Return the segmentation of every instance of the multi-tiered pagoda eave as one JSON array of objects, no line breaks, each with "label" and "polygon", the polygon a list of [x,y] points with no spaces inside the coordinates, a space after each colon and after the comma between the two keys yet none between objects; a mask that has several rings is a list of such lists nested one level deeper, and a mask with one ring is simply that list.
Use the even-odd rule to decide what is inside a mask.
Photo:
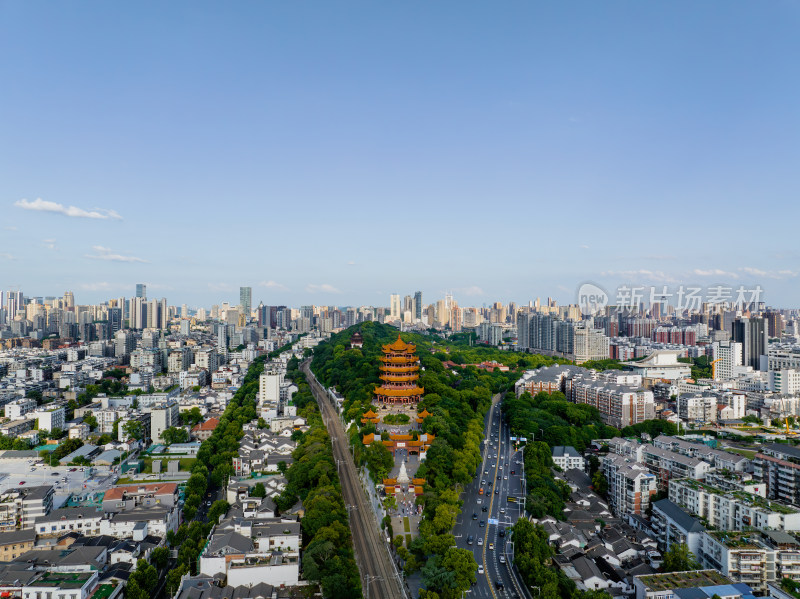
[{"label": "multi-tiered pagoda eave", "polygon": [[376,399],[384,403],[418,403],[424,393],[424,389],[418,385],[420,364],[419,359],[415,354],[416,350],[415,344],[405,343],[398,334],[398,339],[394,343],[383,345],[382,350],[384,355],[380,357],[382,363],[380,367],[382,384],[375,389]]}]

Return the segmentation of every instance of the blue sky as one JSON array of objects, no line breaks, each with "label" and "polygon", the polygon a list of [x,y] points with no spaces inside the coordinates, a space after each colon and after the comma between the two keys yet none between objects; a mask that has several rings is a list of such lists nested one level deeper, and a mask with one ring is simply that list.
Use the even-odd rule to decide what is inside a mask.
[{"label": "blue sky", "polygon": [[577,286],[588,279],[612,289],[616,284],[762,284],[768,303],[796,308],[800,284],[796,235],[800,141],[799,2],[420,2],[56,3],[0,2],[0,290],[17,284],[29,295],[55,295],[71,288],[81,304],[133,293],[135,282],[148,282],[150,295],[196,306],[238,300],[238,286],[252,285],[255,303],[388,304],[388,294],[422,291],[430,301],[451,289],[462,305],[550,296],[573,302]]}]

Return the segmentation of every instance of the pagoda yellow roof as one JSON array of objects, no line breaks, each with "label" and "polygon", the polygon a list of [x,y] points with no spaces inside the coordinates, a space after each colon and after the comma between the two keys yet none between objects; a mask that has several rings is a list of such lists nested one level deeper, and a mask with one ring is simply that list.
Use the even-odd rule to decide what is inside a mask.
[{"label": "pagoda yellow roof", "polygon": [[400,334],[398,334],[398,338],[395,342],[391,344],[387,344],[382,346],[383,351],[388,352],[405,352],[403,351],[414,352],[416,349],[415,344],[409,343],[405,343],[401,338]]},{"label": "pagoda yellow roof", "polygon": [[432,415],[431,413],[427,411],[428,410],[424,408],[422,412],[418,413],[417,417],[420,418],[424,419],[425,418]]},{"label": "pagoda yellow roof", "polygon": [[397,388],[381,386],[375,389],[376,394],[394,397],[407,397],[424,394],[424,388],[417,387],[409,388]]},{"label": "pagoda yellow roof", "polygon": [[373,418],[377,417],[377,414],[370,408],[367,412],[363,414],[363,418]]},{"label": "pagoda yellow roof", "polygon": [[364,435],[362,441],[364,445],[369,445],[374,442],[374,435],[375,434],[371,433],[370,434]]},{"label": "pagoda yellow roof", "polygon": [[414,485],[422,485],[424,484],[426,479],[422,478],[415,478],[411,480]]}]

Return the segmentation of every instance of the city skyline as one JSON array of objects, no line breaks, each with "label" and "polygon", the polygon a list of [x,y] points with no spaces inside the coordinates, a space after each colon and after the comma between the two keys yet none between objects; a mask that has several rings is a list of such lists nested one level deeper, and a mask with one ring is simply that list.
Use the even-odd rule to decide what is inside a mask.
[{"label": "city skyline", "polygon": [[[72,290],[90,302],[127,293],[131,281],[145,281],[151,295],[202,305],[235,300],[239,285],[253,286],[253,302],[372,304],[402,289],[421,289],[428,297],[450,291],[479,303],[551,295],[566,304],[587,280],[611,289],[621,284],[761,284],[770,304],[795,307],[798,294],[798,256],[791,239],[768,225],[776,218],[791,223],[797,219],[798,83],[790,76],[800,50],[797,5],[699,5],[687,2],[636,6],[620,2],[563,6],[511,2],[504,9],[452,2],[425,7],[354,5],[351,13],[335,7],[245,4],[233,9],[209,3],[150,5],[151,11],[88,3],[68,7],[31,3],[3,4],[0,75],[7,82],[0,166],[2,221],[0,225],[0,288],[21,287],[38,296]],[[411,270],[386,269],[380,254],[387,243],[403,245]],[[764,219],[764,226],[743,227],[750,219]]]}]

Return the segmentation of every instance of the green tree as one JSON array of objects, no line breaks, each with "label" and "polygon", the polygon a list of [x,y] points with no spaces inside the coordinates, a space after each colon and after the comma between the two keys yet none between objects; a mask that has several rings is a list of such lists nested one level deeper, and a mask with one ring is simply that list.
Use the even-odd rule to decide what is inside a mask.
[{"label": "green tree", "polygon": [[156,547],[151,553],[149,558],[152,565],[153,565],[159,570],[164,569],[167,565],[169,558],[169,550],[165,547]]},{"label": "green tree", "polygon": [[671,572],[692,570],[696,570],[700,568],[700,564],[696,559],[693,553],[689,550],[688,545],[681,543],[673,543],[665,554],[662,569],[665,572]]},{"label": "green tree", "polygon": [[266,490],[264,484],[260,482],[258,482],[251,488],[250,493],[251,497],[261,498],[266,497]]},{"label": "green tree", "polygon": [[170,427],[161,432],[161,440],[168,446],[177,443],[186,443],[189,439],[189,434],[188,430],[182,427]]},{"label": "green tree", "polygon": [[185,426],[193,427],[203,421],[203,416],[200,411],[199,407],[196,406],[187,411],[181,412],[181,421]]},{"label": "green tree", "polygon": [[91,430],[95,430],[98,426],[98,422],[96,418],[93,414],[88,414],[84,417],[83,422],[89,426]]},{"label": "green tree", "polygon": [[592,486],[595,492],[602,497],[606,498],[608,490],[608,482],[604,474],[601,470],[597,470],[592,477]]},{"label": "green tree", "polygon": [[141,422],[137,420],[127,420],[123,426],[123,432],[125,439],[130,439],[141,440],[143,437],[143,426]]}]

